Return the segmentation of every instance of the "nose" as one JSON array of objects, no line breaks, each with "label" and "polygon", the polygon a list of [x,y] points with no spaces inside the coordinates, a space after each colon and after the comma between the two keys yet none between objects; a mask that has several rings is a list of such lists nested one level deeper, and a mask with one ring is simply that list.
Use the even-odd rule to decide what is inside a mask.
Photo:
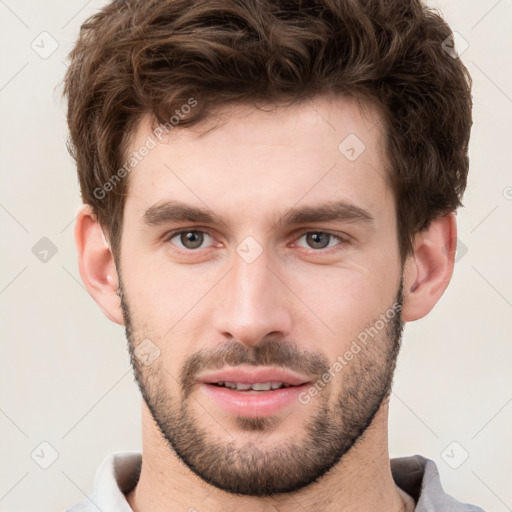
[{"label": "nose", "polygon": [[268,336],[287,337],[290,332],[292,321],[290,295],[285,285],[270,266],[264,251],[255,261],[248,263],[238,256],[234,254],[234,263],[232,268],[220,284],[217,294],[218,305],[215,310],[213,324],[217,332],[228,341],[233,339],[248,345],[255,345]]}]

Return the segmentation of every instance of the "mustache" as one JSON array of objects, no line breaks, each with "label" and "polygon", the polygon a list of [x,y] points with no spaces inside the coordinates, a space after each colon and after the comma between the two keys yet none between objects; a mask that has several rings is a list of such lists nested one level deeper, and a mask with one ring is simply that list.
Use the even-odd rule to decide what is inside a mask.
[{"label": "mustache", "polygon": [[328,371],[329,365],[327,358],[320,353],[299,350],[293,342],[269,339],[263,341],[257,345],[249,346],[237,341],[227,342],[210,349],[203,349],[188,357],[180,373],[179,379],[184,393],[184,398],[188,397],[196,383],[198,374],[206,370],[218,370],[227,366],[234,367],[242,365],[261,366],[275,366],[298,372],[315,381]]}]

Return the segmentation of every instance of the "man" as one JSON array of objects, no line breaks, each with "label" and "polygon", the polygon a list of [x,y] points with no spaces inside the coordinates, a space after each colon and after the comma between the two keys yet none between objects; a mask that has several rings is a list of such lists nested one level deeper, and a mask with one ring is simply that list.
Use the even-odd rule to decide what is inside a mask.
[{"label": "man", "polygon": [[460,60],[443,50],[451,40],[451,30],[441,18],[416,0],[235,1],[231,0],[136,0],[111,2],[83,25],[65,80],[71,148],[75,158],[85,207],[78,217],[75,230],[80,272],[86,287],[110,321],[125,325],[131,361],[143,399],[143,453],[117,453],[106,459],[97,474],[93,495],[70,510],[147,511],[474,511],[482,509],[458,502],[443,491],[434,462],[418,456],[390,461],[387,446],[388,401],[403,325],[427,315],[443,294],[452,276],[456,246],[456,212],[466,184],[471,113],[470,77]]}]

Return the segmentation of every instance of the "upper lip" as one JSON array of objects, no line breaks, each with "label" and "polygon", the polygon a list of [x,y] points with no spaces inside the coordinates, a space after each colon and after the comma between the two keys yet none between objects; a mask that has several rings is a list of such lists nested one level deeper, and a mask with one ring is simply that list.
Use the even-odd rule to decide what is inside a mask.
[{"label": "upper lip", "polygon": [[232,367],[202,374],[198,379],[199,382],[213,384],[220,382],[231,382],[243,384],[249,384],[273,382],[281,382],[285,384],[296,386],[304,384],[311,381],[309,379],[299,374],[283,368],[269,367]]}]

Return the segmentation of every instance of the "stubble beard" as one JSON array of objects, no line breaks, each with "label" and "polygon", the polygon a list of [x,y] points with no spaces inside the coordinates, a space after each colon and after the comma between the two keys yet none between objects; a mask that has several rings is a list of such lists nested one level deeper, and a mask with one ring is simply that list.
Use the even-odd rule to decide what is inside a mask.
[{"label": "stubble beard", "polygon": [[[317,481],[339,462],[364,435],[384,402],[389,396],[403,329],[400,311],[403,299],[403,282],[401,281],[395,304],[391,307],[397,312],[379,333],[371,339],[333,379],[331,384],[342,378],[341,391],[333,398],[333,385],[326,386],[308,406],[299,404],[295,408],[302,407],[307,418],[304,423],[302,436],[288,439],[277,445],[272,440],[284,419],[275,416],[250,418],[238,416],[233,418],[234,426],[226,426],[224,436],[214,435],[200,420],[208,414],[196,402],[194,395],[197,382],[195,378],[199,371],[243,364],[271,365],[308,372],[319,379],[330,367],[322,353],[300,352],[295,344],[283,340],[267,339],[252,348],[235,341],[207,352],[203,351],[188,356],[181,370],[178,381],[179,391],[171,393],[166,383],[175,381],[163,364],[163,355],[150,366],[145,366],[135,355],[135,348],[148,334],[134,331],[134,319],[120,280],[119,289],[131,362],[140,392],[163,438],[181,461],[205,482],[232,494],[262,497],[297,491]],[[368,326],[375,325],[378,320],[374,319]],[[248,439],[258,440],[256,445]]]}]

